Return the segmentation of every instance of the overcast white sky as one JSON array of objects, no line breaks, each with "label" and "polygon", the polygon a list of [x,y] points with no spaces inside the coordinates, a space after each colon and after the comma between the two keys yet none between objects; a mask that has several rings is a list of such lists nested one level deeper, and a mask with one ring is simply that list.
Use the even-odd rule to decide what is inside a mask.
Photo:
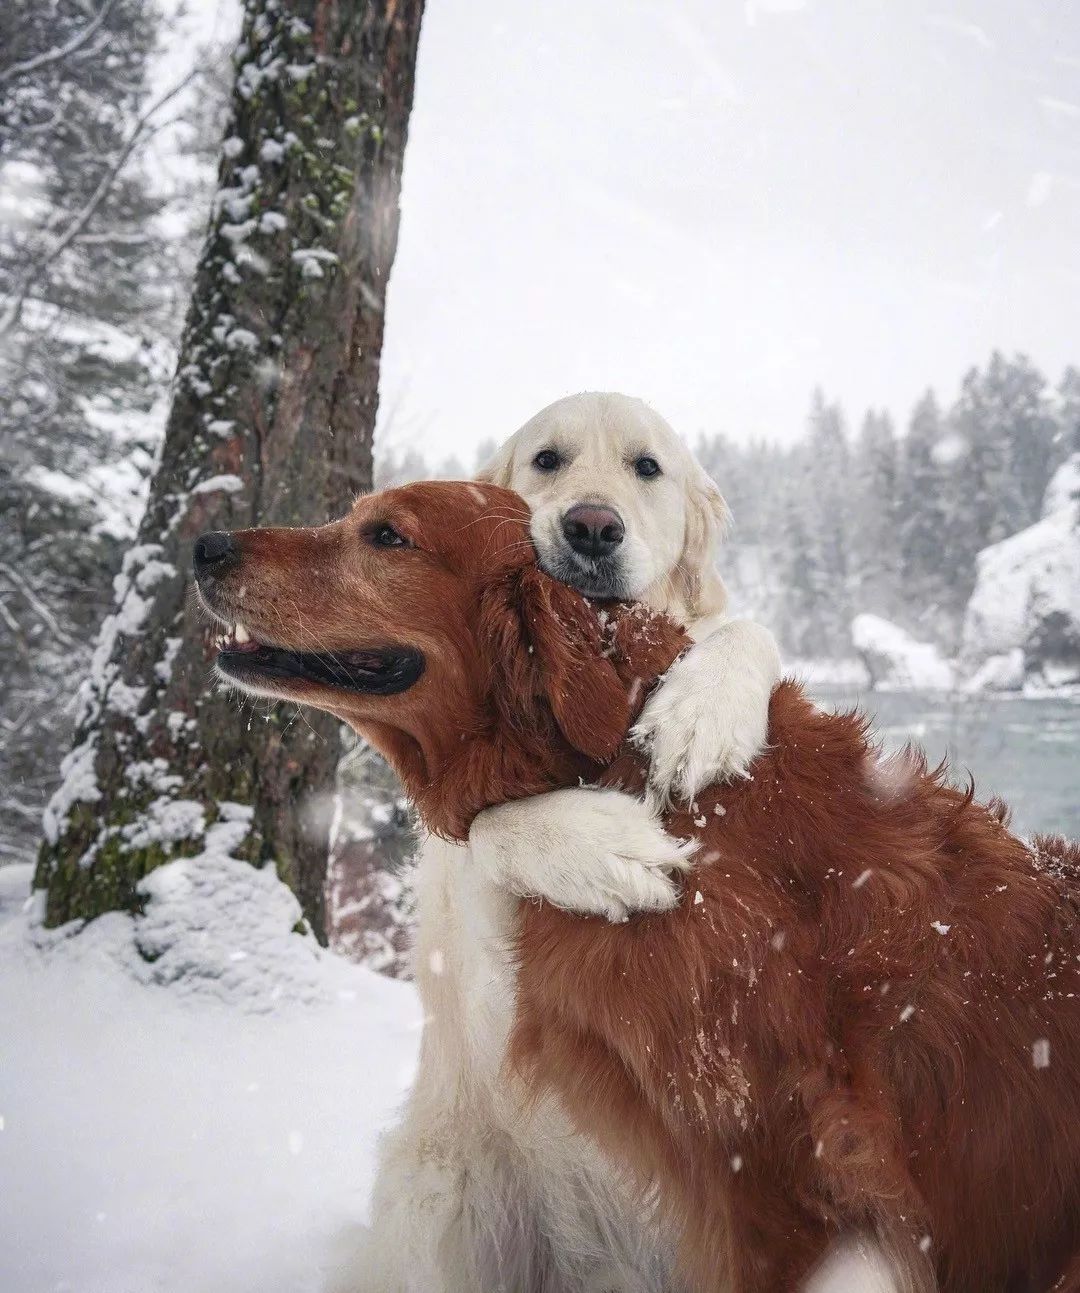
[{"label": "overcast white sky", "polygon": [[468,462],[479,439],[505,436],[545,402],[574,389],[615,388],[645,396],[688,437],[706,429],[790,439],[801,430],[812,386],[820,380],[855,419],[873,402],[904,416],[928,382],[951,399],[964,369],[996,347],[1025,350],[1056,380],[1066,361],[1080,361],[1080,4],[1067,0],[624,0],[427,0],[405,176],[400,246],[390,288],[383,380],[383,424],[396,443],[413,443],[434,459],[456,451]]}]

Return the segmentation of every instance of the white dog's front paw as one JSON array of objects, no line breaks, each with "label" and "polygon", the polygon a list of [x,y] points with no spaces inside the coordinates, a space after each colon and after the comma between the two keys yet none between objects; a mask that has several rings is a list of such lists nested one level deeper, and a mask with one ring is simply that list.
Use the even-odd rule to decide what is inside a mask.
[{"label": "white dog's front paw", "polygon": [[562,909],[576,913],[598,915],[612,922],[623,922],[633,913],[669,910],[677,904],[681,892],[674,875],[689,867],[696,844],[668,836],[652,807],[619,791],[578,788],[558,791],[486,810],[475,818],[469,840],[475,859],[495,881],[522,897],[541,898]]},{"label": "white dog's front paw", "polygon": [[650,758],[649,787],[660,803],[692,801],[704,788],[713,783],[747,775],[750,764],[765,747],[768,721],[767,694],[763,697],[757,687],[719,686],[712,659],[698,647],[673,665],[656,693],[649,699],[630,737]]},{"label": "white dog's front paw", "polygon": [[574,825],[580,833],[559,906],[576,911],[591,911],[613,922],[625,921],[632,913],[668,910],[676,905],[682,892],[675,876],[690,867],[695,843],[676,839],[667,834],[651,806],[615,790],[584,791],[587,797],[578,809]]}]

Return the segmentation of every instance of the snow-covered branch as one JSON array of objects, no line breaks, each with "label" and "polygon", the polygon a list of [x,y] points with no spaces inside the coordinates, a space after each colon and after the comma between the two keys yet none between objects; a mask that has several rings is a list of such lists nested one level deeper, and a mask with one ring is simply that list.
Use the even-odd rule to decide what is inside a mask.
[{"label": "snow-covered branch", "polygon": [[51,48],[21,62],[14,63],[0,70],[0,85],[7,84],[30,75],[47,66],[63,62],[85,46],[99,30],[113,7],[115,0],[105,0],[101,7],[85,26],[75,33],[62,45]]},{"label": "snow-covered branch", "polygon": [[17,571],[9,563],[0,563],[0,571],[11,583],[14,588],[21,593],[28,604],[51,631],[55,639],[60,645],[71,646],[72,642],[50,610]]},{"label": "snow-covered branch", "polygon": [[66,228],[45,251],[31,261],[12,292],[0,318],[0,337],[4,336],[19,320],[30,292],[42,274],[80,235],[109,195],[118,177],[145,133],[153,116],[164,106],[182,92],[198,73],[193,71],[149,105],[138,117],[130,133],[83,206],[70,220]]}]

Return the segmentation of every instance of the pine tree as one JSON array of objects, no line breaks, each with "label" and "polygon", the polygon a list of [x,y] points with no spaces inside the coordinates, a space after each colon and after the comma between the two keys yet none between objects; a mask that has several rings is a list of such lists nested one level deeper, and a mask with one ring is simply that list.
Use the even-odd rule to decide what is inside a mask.
[{"label": "pine tree", "polygon": [[88,667],[91,643],[108,606],[111,580],[136,523],[161,417],[156,404],[171,362],[166,285],[176,268],[155,228],[162,203],[141,163],[139,150],[151,117],[146,67],[159,33],[155,10],[137,0],[116,0],[95,10],[75,0],[58,0],[48,5],[14,0],[0,8],[0,165],[7,204],[0,230],[0,418],[4,449],[0,459],[0,653],[5,661],[5,685],[0,698],[0,855],[33,857],[43,805],[57,782],[55,744],[70,733],[71,706],[64,703],[72,675]]},{"label": "pine tree", "polygon": [[249,725],[231,700],[210,690],[210,636],[189,595],[190,542],[202,531],[266,523],[318,523],[343,512],[356,491],[369,487],[386,285],[396,245],[400,178],[423,0],[369,0],[328,10],[316,0],[297,0],[286,9],[274,0],[247,0],[228,129],[211,223],[198,267],[165,442],[136,547],[127,553],[117,585],[117,608],[103,626],[91,676],[82,689],[76,747],[65,761],[65,777],[48,811],[35,884],[47,891],[47,923],[140,906],[139,881],[152,867],[202,850],[209,828],[220,821],[247,828],[232,852],[257,864],[273,862],[298,894],[313,929],[322,934],[327,825],[297,810],[306,795],[330,787],[339,751],[335,724],[277,711]]},{"label": "pine tree", "polygon": [[820,655],[826,650],[827,634],[822,618],[821,590],[824,580],[818,564],[815,546],[810,541],[804,501],[796,491],[791,490],[784,509],[784,520],[781,532],[783,555],[781,580],[786,593],[780,603],[776,632],[785,649],[797,655],[808,656]]},{"label": "pine tree", "polygon": [[815,621],[821,625],[820,641],[813,647],[816,654],[842,654],[847,650],[851,614],[849,571],[851,474],[850,459],[843,418],[839,405],[827,403],[820,388],[814,392],[809,420],[806,471],[808,541],[813,551],[811,564],[814,574]]},{"label": "pine tree", "polygon": [[[913,410],[905,437],[899,447],[896,515],[899,540],[900,580],[904,617],[912,631],[950,640],[955,628],[948,573],[956,559],[947,546],[946,505],[949,454],[941,412],[933,390],[928,390]],[[948,616],[947,628],[942,632],[941,617]]]},{"label": "pine tree", "polygon": [[1056,462],[1055,423],[1045,390],[1046,381],[1023,355],[1009,361],[995,351],[984,374],[973,368],[965,377],[959,398],[950,415],[950,427],[957,452],[949,455],[948,524],[951,593],[956,610],[966,603],[974,585],[975,559],[979,550],[1024,528],[1037,520],[1045,488]]},{"label": "pine tree", "polygon": [[859,609],[887,616],[894,615],[899,604],[900,558],[897,499],[898,481],[897,444],[892,422],[887,413],[879,414],[870,409],[866,415],[855,450],[851,534],[851,559],[855,569],[855,597]]},{"label": "pine tree", "polygon": [[959,397],[949,414],[947,437],[939,443],[938,458],[947,467],[945,492],[946,516],[947,583],[953,612],[959,613],[969,598],[974,585],[976,556],[983,547],[1003,535],[997,533],[997,523],[1001,502],[996,491],[1004,473],[1005,452],[1000,439],[994,436],[979,369],[973,368],[964,376]]},{"label": "pine tree", "polygon": [[999,488],[1000,505],[995,527],[998,537],[1005,537],[1033,523],[1038,517],[1045,488],[1059,457],[1054,443],[1056,427],[1048,397],[1046,379],[1024,355],[1018,355],[1009,360],[996,351],[992,357],[984,379],[985,398],[991,419],[990,436],[1002,442],[1004,463]]}]

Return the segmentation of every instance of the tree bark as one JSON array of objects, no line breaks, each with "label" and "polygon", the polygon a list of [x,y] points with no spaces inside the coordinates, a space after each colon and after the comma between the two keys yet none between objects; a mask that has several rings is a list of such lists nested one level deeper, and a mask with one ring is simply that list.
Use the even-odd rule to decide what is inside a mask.
[{"label": "tree bark", "polygon": [[82,686],[76,746],[65,761],[63,782],[48,809],[35,884],[46,891],[46,924],[140,908],[139,882],[154,866],[203,851],[207,831],[216,821],[254,814],[238,855],[258,865],[271,861],[297,894],[314,933],[323,939],[327,813],[318,809],[331,791],[339,750],[335,722],[278,706],[240,706],[211,682],[213,648],[189,589],[190,543],[201,531],[264,524],[316,524],[343,513],[357,492],[370,488],[386,285],[397,245],[399,188],[424,0],[247,0],[232,107],[210,228],[197,270],[164,445],[137,543],[116,582],[117,607],[103,627],[91,676]]}]

